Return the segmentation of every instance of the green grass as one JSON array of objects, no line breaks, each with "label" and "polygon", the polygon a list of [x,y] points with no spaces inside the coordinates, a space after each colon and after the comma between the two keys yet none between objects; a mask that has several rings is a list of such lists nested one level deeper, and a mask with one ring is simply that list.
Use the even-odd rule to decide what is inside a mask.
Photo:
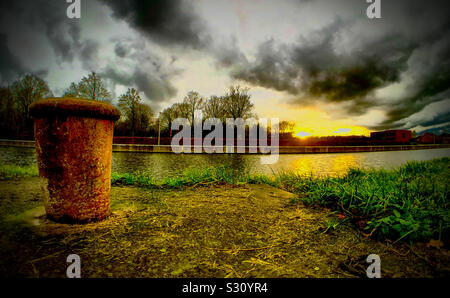
[{"label": "green grass", "polygon": [[340,212],[365,229],[367,233],[375,237],[407,241],[417,241],[433,239],[448,238],[450,225],[450,201],[448,185],[450,178],[450,158],[445,158],[424,162],[410,162],[395,170],[371,169],[367,170],[355,169],[349,170],[346,175],[337,178],[323,177],[302,176],[291,173],[282,173],[277,178],[282,188],[297,194],[298,200],[310,205],[324,206]]},{"label": "green grass", "polygon": [[[276,173],[271,176],[238,172],[227,166],[188,169],[179,176],[157,180],[149,172],[123,173],[112,173],[111,181],[112,185],[133,185],[152,188],[179,188],[209,184],[233,184],[238,185],[248,183],[273,185],[298,195],[291,203],[303,202],[308,205],[323,206],[342,214],[346,217],[346,222],[351,222],[358,226],[373,237],[383,239],[387,238],[399,241],[425,241],[431,239],[448,239],[450,228],[450,200],[448,185],[450,178],[450,158],[443,158],[434,160],[421,162],[410,162],[395,170],[373,169],[350,169],[345,175],[338,177],[316,177],[312,175],[301,175],[291,172]],[[0,165],[0,180],[38,175],[36,167],[22,167],[7,165]],[[335,222],[330,222],[328,229],[336,228]]]},{"label": "green grass", "polygon": [[9,180],[17,178],[28,177],[33,176],[37,176],[39,175],[38,170],[36,166],[24,166],[26,167],[21,166],[4,164],[0,164],[0,180]]},{"label": "green grass", "polygon": [[[450,158],[445,158],[430,161],[418,162],[410,162],[395,170],[373,169],[351,169],[344,175],[340,177],[316,177],[312,175],[299,175],[292,172],[277,173],[272,177],[259,174],[255,175],[243,174],[224,166],[185,170],[181,176],[157,181],[147,173],[124,174],[113,173],[112,178],[112,184],[117,186],[121,184],[163,188],[180,188],[193,185],[217,183],[230,184],[259,183],[275,186],[297,194],[297,198],[291,203],[302,202],[308,205],[323,206],[345,215],[347,219],[365,230],[367,234],[377,238],[388,238],[398,241],[417,241],[435,239],[448,238],[450,229],[450,205],[448,183],[450,179]],[[333,228],[335,224],[331,223],[329,229]]]},{"label": "green grass", "polygon": [[185,170],[180,176],[167,178],[160,180],[153,178],[151,174],[146,172],[126,173],[122,174],[116,173],[112,173],[112,177],[111,181],[112,185],[133,185],[160,188],[179,188],[201,184],[211,184],[215,183],[230,184],[242,184],[251,182],[250,176],[238,174],[238,173],[229,167],[225,166],[217,166],[219,167],[196,168]]},{"label": "green grass", "polygon": [[344,175],[340,177],[316,177],[312,175],[303,176],[290,172],[279,173],[274,176],[241,174],[225,166],[186,170],[183,174],[177,177],[157,181],[149,175],[144,173],[128,174],[113,174],[112,183],[165,188],[177,188],[201,184],[220,183],[236,184],[253,183],[268,184],[298,194],[293,203],[300,201],[306,204],[326,207],[344,214],[350,221],[363,228],[365,232],[375,237],[406,241],[417,241],[431,239],[447,238],[450,230],[450,210],[448,182],[450,179],[450,158],[444,158],[430,161],[418,162],[410,162],[395,170],[373,169],[351,169]]}]

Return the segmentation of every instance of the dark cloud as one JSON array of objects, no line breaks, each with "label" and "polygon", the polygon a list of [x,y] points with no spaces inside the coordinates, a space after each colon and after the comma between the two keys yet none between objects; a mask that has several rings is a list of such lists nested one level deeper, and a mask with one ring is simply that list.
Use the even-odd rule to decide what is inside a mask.
[{"label": "dark cloud", "polygon": [[[77,48],[81,46],[80,39],[80,29],[78,21],[68,19],[66,15],[67,3],[63,1],[27,0],[22,0],[18,1],[1,1],[10,3],[2,9],[1,17],[7,19],[8,23],[2,29],[10,34],[18,35],[22,41],[24,46],[32,46],[27,42],[33,37],[30,34],[36,35],[41,33],[45,34],[57,57],[64,61],[73,61]],[[23,31],[24,24],[31,27],[33,32],[29,31]]]},{"label": "dark cloud", "polygon": [[345,25],[342,21],[338,21],[315,33],[313,41],[303,38],[293,45],[276,45],[273,39],[267,41],[259,46],[255,62],[236,66],[231,72],[233,77],[255,85],[282,91],[295,95],[299,103],[304,102],[311,98],[322,99],[332,102],[343,102],[350,101],[355,104],[349,106],[349,111],[353,113],[363,112],[367,108],[378,104],[368,100],[367,96],[377,89],[399,81],[400,75],[407,67],[407,62],[415,46],[398,36],[386,36],[380,39],[364,45],[357,53],[343,54],[336,52],[334,41],[337,32],[343,29]]},{"label": "dark cloud", "polygon": [[48,45],[52,48],[54,55],[49,55],[54,60],[59,63],[66,62],[72,62],[76,59],[80,59],[84,67],[88,70],[96,66],[96,57],[99,46],[97,42],[93,40],[81,40],[81,24],[80,20],[74,19],[69,19],[66,14],[68,4],[64,1],[28,0],[19,0],[17,1],[1,1],[0,8],[0,18],[1,26],[0,31],[10,37],[14,37],[16,41],[15,47],[32,49],[37,46]]},{"label": "dark cloud", "polygon": [[[323,96],[332,101],[343,101],[364,98],[372,92],[377,89],[399,81],[400,75],[407,67],[407,62],[414,48],[414,46],[403,41],[401,37],[391,36],[386,37],[369,44],[350,60],[349,57],[339,57],[339,55],[334,56],[336,68],[334,69],[313,68],[309,70],[309,76],[307,80],[307,87],[310,94],[316,96]],[[343,65],[339,65],[338,61],[346,61]]]},{"label": "dark cloud", "polygon": [[[63,61],[68,61],[72,62],[78,49],[83,46],[80,41],[80,22],[68,19],[66,15],[67,4],[59,1],[45,1],[45,5],[42,3],[35,3],[38,7],[34,13],[39,17],[36,23],[40,23],[44,25],[45,32],[54,50],[56,55],[60,57]],[[40,1],[32,1],[36,2]]]},{"label": "dark cloud", "polygon": [[0,83],[4,82],[6,83],[10,83],[22,74],[26,72],[19,60],[12,54],[7,45],[7,36],[0,33]]},{"label": "dark cloud", "polygon": [[120,42],[117,42],[115,48],[115,54],[119,57],[124,58],[130,51],[130,49]]},{"label": "dark cloud", "polygon": [[149,0],[145,1],[141,0],[101,0],[109,6],[113,11],[115,17],[125,21],[131,26],[149,37],[156,42],[167,45],[173,45],[186,46],[197,49],[205,48],[209,43],[210,38],[204,29],[204,24],[200,18],[194,13],[191,4],[181,0]]},{"label": "dark cloud", "polygon": [[[374,127],[377,129],[385,129],[400,126],[406,123],[404,119],[414,114],[419,112],[429,105],[429,104],[450,98],[450,73],[448,72],[437,75],[440,77],[435,77],[429,81],[423,89],[412,97],[406,98],[398,103],[392,104],[387,110],[387,119],[380,124]],[[427,121],[427,125],[436,125],[450,121],[450,118],[446,118],[448,114]]]},{"label": "dark cloud", "polygon": [[[144,93],[146,98],[150,101],[150,105],[155,109],[160,109],[160,104],[173,98],[177,93],[177,89],[172,82],[173,78],[179,74],[180,70],[175,68],[173,64],[177,58],[173,56],[164,58],[154,52],[153,48],[140,38],[129,38],[120,40],[113,40],[115,47],[114,51],[116,55],[115,59],[115,63],[111,63],[106,67],[99,71],[100,75],[104,78],[107,79],[114,89],[116,85],[121,85],[127,87],[133,87]],[[120,94],[115,95],[120,97]]]},{"label": "dark cloud", "polygon": [[[279,44],[273,39],[269,39],[258,47],[255,60],[250,62],[245,59],[229,59],[229,53],[224,55],[226,63],[221,64],[231,68],[231,76],[255,86],[260,86],[286,92],[292,95],[291,103],[297,105],[309,104],[313,100],[341,103],[350,115],[360,115],[366,113],[370,108],[377,107],[386,110],[387,119],[375,128],[391,128],[403,125],[402,119],[420,111],[429,104],[441,100],[448,95],[450,86],[450,23],[447,15],[449,4],[445,1],[427,2],[412,0],[383,2],[383,20],[344,20],[338,19],[322,29],[301,37],[291,44]],[[402,98],[393,102],[387,102],[382,98],[376,98],[376,91],[395,83],[401,82],[406,73],[412,78],[413,83]],[[369,29],[357,39],[350,33],[362,25]],[[357,45],[341,43],[342,36],[348,37]],[[443,116],[435,121],[450,121]]]},{"label": "dark cloud", "polygon": [[[26,0],[18,1],[0,1],[0,72],[3,79],[15,77],[25,72],[19,59],[13,55],[14,49],[9,50],[7,41],[7,37],[14,36],[16,41],[15,46],[31,49],[38,44],[30,44],[37,41],[40,46],[49,44],[54,53],[48,55],[58,63],[79,61],[84,69],[89,72],[96,71],[109,81],[113,88],[117,84],[128,86],[133,86],[145,93],[146,97],[155,105],[174,96],[177,91],[171,82],[172,77],[176,71],[166,69],[168,63],[163,62],[160,57],[152,54],[145,50],[146,42],[142,38],[136,39],[131,36],[126,39],[111,39],[115,44],[114,50],[118,63],[123,59],[130,58],[127,62],[132,70],[125,72],[115,65],[103,67],[100,52],[102,46],[96,39],[89,39],[81,36],[81,27],[84,21],[89,26],[95,26],[94,20],[88,18],[87,9],[92,8],[93,3],[82,3],[82,19],[69,19],[66,14],[68,4],[64,1]],[[201,35],[201,22],[182,1],[103,1],[113,9],[115,16],[128,22],[130,26],[136,29],[157,42],[165,44],[185,44],[193,48],[202,48],[205,41]],[[39,73],[45,76],[45,70]],[[102,3],[99,7],[105,9]]]},{"label": "dark cloud", "polygon": [[107,67],[99,74],[105,79],[110,80],[113,86],[119,84],[128,87],[134,87],[138,90],[143,92],[149,101],[153,108],[158,108],[161,103],[173,97],[177,94],[177,90],[171,82],[172,76],[176,75],[176,73],[166,73],[158,72],[158,68],[150,69],[141,65],[137,65],[132,71],[122,71],[112,66]]},{"label": "dark cloud", "polygon": [[290,57],[286,51],[286,47],[280,48],[276,48],[275,40],[271,39],[263,43],[258,47],[258,51],[256,57],[256,61],[250,63],[246,60],[240,60],[241,64],[235,65],[231,73],[232,77],[242,80],[257,86],[261,86],[274,89],[280,91],[286,91],[292,94],[298,94],[300,85],[299,77],[301,70],[289,61]]},{"label": "dark cloud", "polygon": [[439,115],[432,120],[428,121],[424,121],[420,123],[421,126],[426,127],[437,125],[449,122],[450,118],[450,113],[446,112],[448,113],[446,113]]},{"label": "dark cloud", "polygon": [[[414,83],[407,87],[412,91],[410,96],[404,98],[399,102],[391,104],[387,109],[387,116],[389,117],[376,128],[382,128],[391,127],[396,124],[403,124],[402,119],[420,111],[430,104],[439,101],[450,98],[450,26],[448,30],[429,44],[423,46],[423,50],[414,57],[411,62],[411,67],[415,67],[418,69],[414,73]],[[450,118],[438,118],[434,120],[433,125],[448,122]]]},{"label": "dark cloud", "polygon": [[98,63],[99,59],[98,58],[99,46],[100,46],[98,42],[94,40],[90,39],[87,39],[83,44],[79,55],[84,69],[86,69],[90,71],[95,71],[98,67]]},{"label": "dark cloud", "polygon": [[292,46],[283,45],[277,47],[272,39],[260,45],[255,63],[246,62],[233,68],[231,73],[234,78],[244,81],[256,86],[260,86],[286,92],[292,95],[291,104],[300,105],[310,104],[318,100],[329,102],[343,103],[349,115],[360,115],[365,113],[371,108],[380,105],[373,93],[378,89],[400,80],[400,75],[407,67],[407,62],[415,46],[398,38],[386,37],[382,40],[367,45],[360,53],[347,56],[336,53],[333,46],[331,30],[325,30],[326,34],[319,42],[313,43],[303,41]]},{"label": "dark cloud", "polygon": [[213,55],[217,61],[216,65],[220,68],[221,67],[227,67],[246,64],[248,62],[245,56],[240,50],[238,46],[238,43],[235,37],[232,37],[230,40],[224,41],[221,43],[215,44],[210,47],[210,51]]}]

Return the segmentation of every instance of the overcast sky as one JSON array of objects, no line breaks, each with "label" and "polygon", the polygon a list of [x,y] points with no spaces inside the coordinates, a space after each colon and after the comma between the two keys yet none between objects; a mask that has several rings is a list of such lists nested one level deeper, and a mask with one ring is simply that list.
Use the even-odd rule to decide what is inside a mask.
[{"label": "overcast sky", "polygon": [[26,72],[36,73],[47,81],[55,96],[61,96],[71,82],[77,82],[93,70],[102,76],[116,98],[130,86],[142,91],[142,98],[157,111],[183,99],[188,91],[194,90],[205,96],[224,94],[231,83],[249,87],[258,116],[294,120],[306,131],[322,134],[328,131],[345,131],[347,127],[357,132],[359,127],[374,130],[390,128],[407,128],[419,131],[434,127],[448,127],[450,122],[450,36],[449,1],[393,0],[382,0],[382,19],[368,19],[366,15],[366,0],[195,0],[189,1],[175,0],[153,1],[127,0],[81,0],[81,19],[68,19],[66,15],[67,4],[65,0],[17,0],[0,2],[0,85],[7,85]]}]

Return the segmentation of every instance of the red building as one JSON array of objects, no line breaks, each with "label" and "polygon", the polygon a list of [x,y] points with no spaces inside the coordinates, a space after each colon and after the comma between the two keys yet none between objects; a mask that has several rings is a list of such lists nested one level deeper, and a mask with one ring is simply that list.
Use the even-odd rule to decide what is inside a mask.
[{"label": "red building", "polygon": [[379,143],[409,143],[411,140],[411,135],[412,137],[411,131],[407,130],[385,130],[387,131],[373,132],[372,132],[370,137],[374,142]]},{"label": "red building", "polygon": [[438,136],[432,133],[425,133],[424,135],[417,137],[417,143],[422,144],[437,144],[444,143],[444,141],[445,135],[441,136]]}]

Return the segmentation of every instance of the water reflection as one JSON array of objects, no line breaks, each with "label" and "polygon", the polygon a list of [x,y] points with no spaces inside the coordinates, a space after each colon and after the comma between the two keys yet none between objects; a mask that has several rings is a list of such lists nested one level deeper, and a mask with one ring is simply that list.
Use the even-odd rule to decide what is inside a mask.
[{"label": "water reflection", "polygon": [[[295,160],[291,163],[292,168],[297,174],[302,175],[310,175],[315,172],[315,166],[318,166],[313,161],[311,157],[302,157],[304,158],[299,158]],[[285,169],[288,170],[290,169]]]},{"label": "water reflection", "polygon": [[[294,171],[301,174],[307,174],[334,176],[344,174],[349,168],[354,167],[366,168],[371,167],[378,168],[382,167],[387,168],[397,167],[411,160],[426,160],[443,157],[450,157],[450,148],[440,149],[401,151],[357,153],[304,154],[284,154],[280,155],[277,163],[273,165],[261,165],[260,155],[228,154],[192,154],[176,155],[178,154],[114,152],[112,156],[112,172],[121,172],[149,171],[157,178],[180,175],[186,169],[199,167],[224,165],[242,173],[259,173],[270,174],[282,171]],[[0,163],[23,165],[36,164],[35,150],[30,148],[0,147]]]},{"label": "water reflection", "polygon": [[365,154],[357,153],[346,153],[342,154],[305,154],[280,156],[281,161],[272,167],[275,172],[280,171],[293,171],[300,175],[317,175],[336,176],[347,172],[349,168],[356,167],[362,163],[359,160],[366,158]]},{"label": "water reflection", "polygon": [[347,172],[350,168],[353,168],[357,166],[357,162],[356,161],[358,157],[354,154],[342,154],[344,155],[339,155],[333,158],[332,161],[332,169],[333,175],[339,175],[339,174]]}]

